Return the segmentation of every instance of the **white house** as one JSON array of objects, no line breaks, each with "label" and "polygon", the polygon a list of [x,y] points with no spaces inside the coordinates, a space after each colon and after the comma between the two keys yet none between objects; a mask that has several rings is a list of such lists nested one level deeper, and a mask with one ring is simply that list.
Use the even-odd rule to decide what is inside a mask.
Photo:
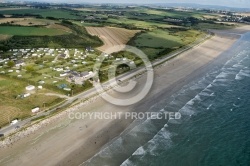
[{"label": "white house", "polygon": [[30,85],[26,87],[26,90],[29,91],[35,90],[35,86],[31,85]]},{"label": "white house", "polygon": [[43,86],[38,86],[38,89],[43,89]]}]

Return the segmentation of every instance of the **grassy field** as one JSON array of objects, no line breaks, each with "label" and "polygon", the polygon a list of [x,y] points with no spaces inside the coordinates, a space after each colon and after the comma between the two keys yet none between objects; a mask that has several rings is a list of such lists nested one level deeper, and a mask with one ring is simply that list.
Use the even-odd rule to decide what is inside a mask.
[{"label": "grassy field", "polygon": [[59,29],[46,28],[38,27],[28,27],[10,26],[1,26],[0,29],[0,34],[10,35],[25,36],[55,36],[60,35],[67,34],[67,32]]},{"label": "grassy field", "polygon": [[163,16],[175,18],[182,18],[189,17],[202,18],[204,14],[205,13],[200,13],[192,11],[193,12],[185,11],[176,11],[170,10],[172,11],[168,10],[157,10],[147,9],[143,9],[142,12],[145,13],[153,15]]},{"label": "grassy field", "polygon": [[0,19],[0,23],[2,24],[5,23],[9,23],[12,25],[31,26],[44,26],[52,24],[59,23],[59,21],[53,20],[43,19],[39,19],[30,17],[26,17],[24,18],[4,18]]},{"label": "grassy field", "polygon": [[173,25],[172,25],[164,23],[158,23],[150,21],[144,21],[129,19],[125,18],[122,18],[118,19],[108,19],[107,22],[112,23],[125,25],[129,25],[133,27],[134,28],[139,29],[137,28],[142,29],[149,30],[157,28],[164,28],[177,27],[179,26]]},{"label": "grassy field", "polygon": [[170,52],[189,44],[193,42],[197,39],[202,35],[202,32],[194,30],[183,30],[167,29],[169,30],[155,29],[157,30],[149,31],[145,32],[138,35],[128,44],[130,44],[139,48],[143,50],[145,54],[147,54],[150,58],[151,59],[157,58],[159,56],[165,55]]},{"label": "grassy field", "polygon": [[16,79],[11,79],[11,78],[0,75],[0,123],[0,127],[8,123],[12,120],[16,118],[22,119],[24,118],[32,115],[31,110],[33,108],[38,106],[41,108],[43,107],[43,103],[47,103],[44,105],[47,107],[57,103],[64,100],[54,96],[47,96],[43,95],[43,93],[47,93],[52,92],[46,89],[40,90],[30,96],[30,97],[22,99],[16,99],[16,96],[25,92],[25,87],[29,85],[25,82],[20,81]]},{"label": "grassy field", "polygon": [[200,24],[196,25],[196,28],[205,30],[208,29],[230,29],[234,27],[236,26],[233,24],[232,25],[228,24],[222,24],[218,23],[214,24],[204,23],[198,23]]},{"label": "grassy field", "polygon": [[13,9],[11,10],[4,10],[0,11],[0,14],[13,15],[23,15],[28,14],[39,15],[45,18],[48,17],[60,18],[67,19],[79,19],[80,17],[75,15],[75,12],[70,11],[66,10],[58,9],[16,9],[18,10]]}]

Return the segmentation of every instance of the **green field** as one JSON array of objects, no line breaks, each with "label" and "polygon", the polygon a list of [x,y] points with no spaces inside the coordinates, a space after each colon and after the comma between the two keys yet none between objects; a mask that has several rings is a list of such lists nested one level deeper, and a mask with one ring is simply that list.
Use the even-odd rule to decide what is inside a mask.
[{"label": "green field", "polygon": [[143,29],[147,29],[162,28],[177,27],[179,26],[172,25],[165,23],[158,23],[150,21],[142,21],[130,19],[124,18],[120,18],[122,19],[108,19],[107,22],[116,24],[129,25],[135,28]]},{"label": "green field", "polygon": [[136,46],[143,47],[163,47],[168,48],[179,47],[188,44],[194,40],[199,34],[199,32],[198,31],[190,30],[180,32],[172,33],[170,32],[172,31],[164,30],[153,30],[155,31],[150,31],[139,35],[135,41]]},{"label": "green field", "polygon": [[201,29],[205,29],[203,30],[210,29],[230,29],[236,26],[234,25],[219,24],[218,23],[216,24],[202,23],[198,23],[200,24],[196,25],[196,28]]},{"label": "green field", "polygon": [[13,15],[13,14],[18,15],[32,14],[33,15],[39,15],[45,18],[48,17],[60,18],[67,19],[79,19],[80,17],[75,15],[75,13],[76,12],[72,11],[57,9],[22,9],[18,10],[8,10],[0,11],[0,14],[4,14]]},{"label": "green field", "polygon": [[[52,29],[40,27],[31,27],[5,26],[1,26],[0,29],[0,35],[1,33],[8,34],[15,34],[14,36],[9,39],[8,38],[8,42],[2,41],[0,41],[0,49],[5,50],[21,48],[38,48],[42,47],[59,48],[83,48],[88,46],[97,47],[102,45],[102,43],[98,37],[94,37],[88,34],[85,28],[80,26],[63,24],[65,26],[72,30],[72,33],[68,33],[63,31],[64,30],[56,29]],[[60,33],[64,33],[65,34],[60,34]]]},{"label": "green field", "polygon": [[200,13],[192,11],[193,12],[186,11],[182,11],[166,10],[157,10],[147,9],[143,9],[142,12],[145,13],[152,15],[163,16],[165,16],[175,18],[184,18],[188,17],[203,18],[201,17],[205,14],[204,13]]},{"label": "green field", "polygon": [[143,50],[145,54],[146,54],[152,59],[165,55],[170,52],[180,48],[193,42],[199,38],[203,33],[199,31],[193,30],[178,30],[173,28],[171,29],[167,29],[163,30],[161,29],[157,29],[150,31],[145,32],[138,35],[128,44],[130,44],[139,48]]},{"label": "green field", "polygon": [[0,34],[10,35],[25,36],[55,36],[60,35],[67,34],[69,33],[62,30],[58,29],[53,29],[41,27],[29,27],[11,26],[1,26],[0,29]]}]

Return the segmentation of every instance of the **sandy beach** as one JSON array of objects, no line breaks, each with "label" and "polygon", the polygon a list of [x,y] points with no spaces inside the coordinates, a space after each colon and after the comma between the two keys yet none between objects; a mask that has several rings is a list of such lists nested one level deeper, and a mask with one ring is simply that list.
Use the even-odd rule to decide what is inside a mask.
[{"label": "sandy beach", "polygon": [[[51,166],[57,165],[66,166],[72,166],[79,165],[93,156],[106,144],[116,137],[120,135],[132,121],[127,119],[119,119],[115,120],[99,119],[70,120],[66,112],[56,119],[55,117],[52,123],[45,123],[43,127],[23,138],[12,145],[4,148],[0,148],[0,165],[14,166],[18,165],[33,166]],[[110,104],[99,97],[86,104],[81,104],[76,112],[129,112],[133,111],[138,112],[147,112],[151,107],[162,99],[166,99],[179,90],[185,85],[201,77],[207,71],[216,65],[224,64],[228,57],[226,55],[220,56],[223,52],[228,50],[238,39],[241,36],[238,34],[243,34],[250,30],[249,25],[231,30],[219,31],[213,31],[217,34],[198,46],[187,51],[169,61],[164,63],[159,66],[155,67],[154,72],[155,77],[153,86],[146,98],[134,105],[125,107],[121,107]],[[129,98],[140,91],[141,86],[139,86],[129,94],[125,94],[120,98]],[[136,79],[138,85],[143,85],[146,79],[146,75],[142,75]],[[112,95],[120,95],[113,92]]]}]

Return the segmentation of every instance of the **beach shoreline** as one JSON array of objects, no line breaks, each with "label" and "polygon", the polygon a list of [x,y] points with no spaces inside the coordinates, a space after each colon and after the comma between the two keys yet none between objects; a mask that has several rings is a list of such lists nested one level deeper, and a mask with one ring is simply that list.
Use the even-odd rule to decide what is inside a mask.
[{"label": "beach shoreline", "polygon": [[[1,148],[0,156],[1,156],[0,164],[11,165],[23,164],[26,165],[34,165],[34,160],[37,165],[78,165],[92,157],[97,152],[106,144],[119,135],[130,125],[133,120],[91,120],[91,119],[82,121],[73,120],[69,120],[67,116],[61,116],[59,121],[55,121],[55,123],[50,124],[33,134],[11,146],[2,150]],[[201,77],[207,70],[211,69],[214,65],[218,65],[222,64],[226,61],[227,57],[219,55],[228,50],[236,42],[239,37],[238,35],[222,35],[218,32],[216,32],[217,35],[208,40],[196,47],[183,53],[167,62],[166,62],[155,68],[155,74],[156,76],[153,87],[148,96],[136,105],[125,107],[120,107],[112,105],[99,98],[95,99],[94,104],[83,105],[79,108],[80,112],[87,111],[117,111],[126,112],[130,111],[139,112],[145,112],[157,102],[164,98],[173,94],[178,91],[182,87],[192,81]],[[145,81],[145,77],[144,75],[137,79],[139,84]],[[242,35],[244,31],[239,30]]]}]

